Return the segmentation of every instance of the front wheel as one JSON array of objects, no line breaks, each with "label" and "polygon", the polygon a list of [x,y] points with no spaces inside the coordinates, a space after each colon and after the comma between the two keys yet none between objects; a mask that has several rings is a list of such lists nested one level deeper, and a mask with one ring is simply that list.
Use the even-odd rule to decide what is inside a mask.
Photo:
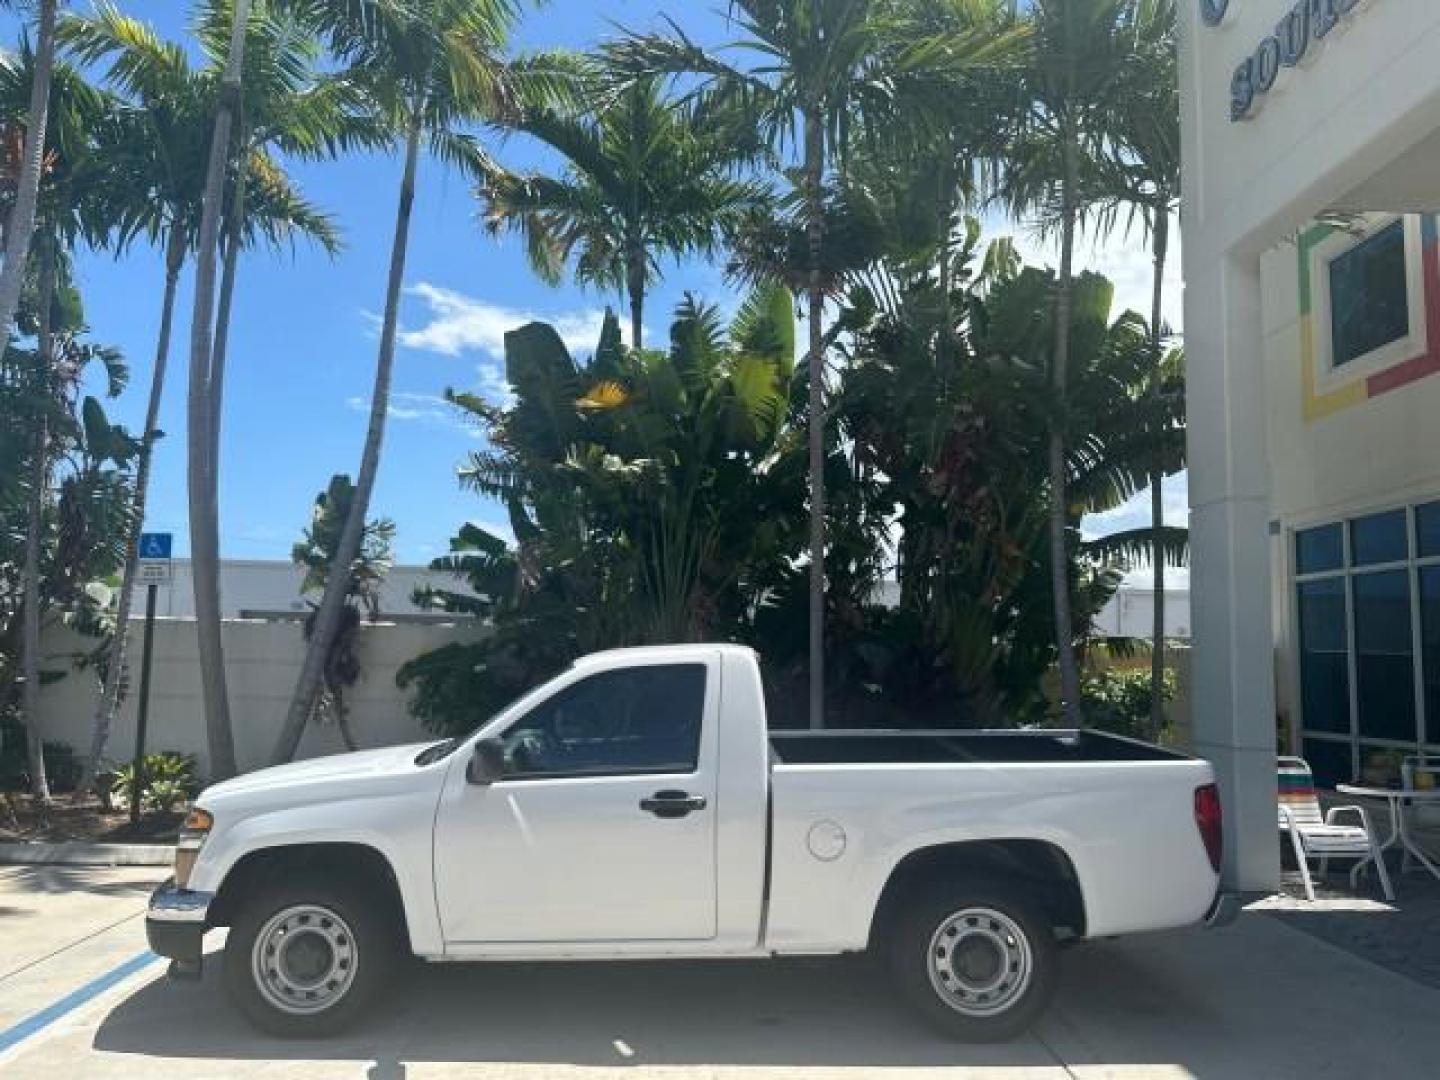
[{"label": "front wheel", "polygon": [[317,881],[288,883],[265,888],[248,898],[227,937],[223,965],[224,983],[233,1001],[253,1024],[268,1033],[284,1036],[321,1036],[335,1033],[352,1024],[370,1004],[392,969],[397,952],[395,927],[387,926],[382,906],[367,900],[360,890]]},{"label": "front wheel", "polygon": [[934,886],[917,895],[899,912],[888,941],[891,971],[903,995],[927,1020],[952,1037],[971,1042],[1008,1041],[1026,1030],[1047,1006],[1056,982],[1057,950],[1051,926],[1020,889],[1007,881],[987,880],[966,884]]}]

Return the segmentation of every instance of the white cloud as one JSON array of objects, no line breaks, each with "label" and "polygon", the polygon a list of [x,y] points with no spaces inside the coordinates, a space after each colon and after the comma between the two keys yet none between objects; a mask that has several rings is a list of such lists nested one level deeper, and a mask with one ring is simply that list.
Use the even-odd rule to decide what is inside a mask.
[{"label": "white cloud", "polygon": [[[401,326],[397,340],[405,347],[456,357],[479,353],[478,371],[481,391],[489,397],[508,398],[503,367],[505,334],[531,321],[549,322],[572,352],[586,355],[598,341],[605,313],[603,308],[586,308],[550,313],[502,306],[443,286],[421,281],[406,288],[406,294],[419,300],[426,309],[426,319],[420,326]],[[628,341],[628,333],[622,324],[622,334]]]},{"label": "white cloud", "polygon": [[[1082,536],[1089,539],[1138,528],[1148,527],[1150,523],[1150,492],[1148,487],[1120,506],[1101,514],[1087,515],[1082,522]],[[1163,519],[1166,525],[1187,527],[1189,518],[1188,475],[1182,472],[1166,479],[1162,484]],[[1167,580],[1172,587],[1188,587],[1189,567],[1166,567]],[[1137,567],[1125,576],[1128,583],[1146,585],[1151,579],[1148,567]]]},{"label": "white cloud", "polygon": [[[1114,314],[1130,309],[1149,319],[1152,305],[1153,261],[1147,238],[1138,223],[1127,232],[1121,227],[1104,236],[1082,236],[1077,240],[1075,258],[1077,271],[1091,270],[1104,274],[1115,286]],[[1170,249],[1167,255],[1164,283],[1163,310],[1165,320],[1176,333],[1183,331],[1183,300],[1182,253],[1178,220],[1172,220]],[[1058,243],[1049,240],[1042,242],[1036,237],[1003,222],[994,222],[990,231],[995,235],[1013,232],[1017,249],[1026,263],[1054,266],[1058,264]]]},{"label": "white cloud", "polygon": [[[387,418],[400,422],[415,422],[429,425],[458,429],[475,438],[481,438],[482,434],[476,426],[467,422],[459,411],[438,395],[408,392],[392,392],[387,409]],[[345,398],[345,405],[353,411],[368,413],[370,406],[369,399],[359,395]]]}]

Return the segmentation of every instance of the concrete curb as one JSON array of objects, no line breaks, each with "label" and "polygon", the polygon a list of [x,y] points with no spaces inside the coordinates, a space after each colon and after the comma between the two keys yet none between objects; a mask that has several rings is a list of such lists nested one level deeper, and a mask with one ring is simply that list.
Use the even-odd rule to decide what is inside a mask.
[{"label": "concrete curb", "polygon": [[173,862],[174,846],[154,844],[115,844],[76,842],[0,842],[0,864],[99,866],[144,866],[169,867]]}]

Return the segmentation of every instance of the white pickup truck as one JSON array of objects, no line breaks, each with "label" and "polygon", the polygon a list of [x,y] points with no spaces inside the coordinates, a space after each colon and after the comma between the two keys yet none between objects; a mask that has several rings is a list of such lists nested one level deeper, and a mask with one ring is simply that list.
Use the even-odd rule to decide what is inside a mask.
[{"label": "white pickup truck", "polygon": [[174,877],[152,895],[146,922],[151,948],[173,960],[172,975],[198,976],[205,930],[226,925],[223,981],[245,1016],[268,1031],[303,1036],[332,1032],[351,1022],[380,992],[393,965],[408,952],[431,961],[758,957],[876,951],[887,961],[905,996],[929,1018],[960,1039],[994,1040],[1018,1034],[1043,1008],[1054,985],[1059,942],[1218,921],[1232,907],[1217,889],[1222,827],[1214,777],[1207,762],[1092,731],[769,732],[760,672],[752,650],[726,644],[624,649],[585,657],[459,740],[349,754],[262,770],[211,787],[199,796],[179,840]]}]

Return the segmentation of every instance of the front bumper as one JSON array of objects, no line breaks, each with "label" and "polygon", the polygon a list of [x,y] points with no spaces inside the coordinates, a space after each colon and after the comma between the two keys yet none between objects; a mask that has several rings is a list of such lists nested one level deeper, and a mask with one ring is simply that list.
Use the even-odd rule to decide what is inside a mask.
[{"label": "front bumper", "polygon": [[151,951],[173,960],[169,973],[179,977],[197,977],[202,967],[202,944],[213,893],[179,888],[172,878],[160,885],[150,897],[146,919],[146,934]]}]

